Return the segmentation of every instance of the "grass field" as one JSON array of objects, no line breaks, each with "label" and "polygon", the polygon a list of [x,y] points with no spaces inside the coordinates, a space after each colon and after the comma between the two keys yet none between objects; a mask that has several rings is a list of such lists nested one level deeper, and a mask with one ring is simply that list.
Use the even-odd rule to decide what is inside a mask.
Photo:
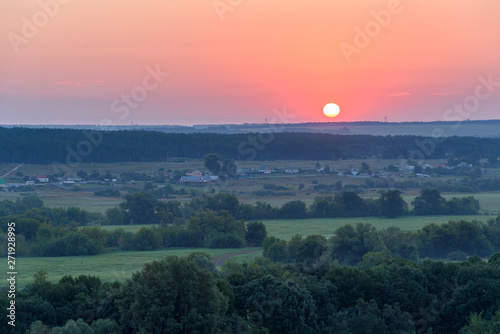
[{"label": "grass field", "polygon": [[340,218],[326,218],[304,219],[268,220],[261,221],[266,225],[267,231],[269,236],[274,236],[288,240],[295,234],[301,234],[304,236],[312,234],[320,234],[329,237],[333,235],[336,229],[346,224],[369,223],[378,229],[383,229],[392,226],[396,226],[405,231],[415,231],[430,223],[442,224],[452,220],[470,220],[474,219],[484,221],[494,216],[487,216],[475,215],[473,216],[407,216],[391,219],[379,217]]},{"label": "grass field", "polygon": [[[194,248],[177,248],[173,249],[166,249],[155,251],[121,251],[92,256],[45,257],[22,257],[16,259],[17,279],[16,284],[20,290],[33,281],[33,275],[40,270],[47,270],[49,281],[56,282],[65,275],[71,275],[74,277],[81,275],[91,275],[99,277],[103,282],[120,281],[130,278],[132,273],[141,269],[145,263],[163,258],[170,255],[186,256],[193,252],[203,252],[209,254],[212,258],[218,256],[248,250],[252,250],[254,248],[220,249]],[[256,252],[233,257],[234,261],[244,262],[261,255],[261,252]],[[3,282],[0,287],[5,286]]]}]

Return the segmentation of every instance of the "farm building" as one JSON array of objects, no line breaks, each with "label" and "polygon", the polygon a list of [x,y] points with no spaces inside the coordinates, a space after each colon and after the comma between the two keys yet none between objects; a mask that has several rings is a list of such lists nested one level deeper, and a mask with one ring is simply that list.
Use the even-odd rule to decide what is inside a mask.
[{"label": "farm building", "polygon": [[220,180],[218,176],[204,175],[206,176],[182,176],[179,181],[179,183],[184,184],[199,184],[216,183]]},{"label": "farm building", "polygon": [[43,175],[40,175],[36,178],[39,182],[44,183],[49,182],[49,178],[47,176]]},{"label": "farm building", "polygon": [[260,166],[259,171],[259,172],[267,174],[270,174],[272,171],[270,166],[265,164],[264,164]]}]

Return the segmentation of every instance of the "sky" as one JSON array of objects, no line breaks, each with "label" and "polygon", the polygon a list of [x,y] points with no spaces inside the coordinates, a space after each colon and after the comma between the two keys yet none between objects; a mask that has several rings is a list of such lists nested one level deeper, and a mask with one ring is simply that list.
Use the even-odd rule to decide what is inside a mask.
[{"label": "sky", "polygon": [[[171,124],[286,123],[340,121],[452,121],[500,118],[500,19],[500,1],[496,0],[272,0],[24,0],[0,2],[0,124]],[[323,105],[336,102],[342,111],[336,118],[328,118],[322,113]]]}]

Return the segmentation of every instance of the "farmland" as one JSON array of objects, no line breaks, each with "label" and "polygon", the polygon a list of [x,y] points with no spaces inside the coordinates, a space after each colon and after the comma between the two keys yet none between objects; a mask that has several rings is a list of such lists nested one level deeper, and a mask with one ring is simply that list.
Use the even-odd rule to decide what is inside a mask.
[{"label": "farmland", "polygon": [[[169,196],[182,202],[188,201],[196,194],[207,191],[222,191],[231,193],[237,196],[241,202],[253,204],[258,201],[263,201],[275,206],[280,206],[289,201],[299,199],[310,205],[316,196],[332,194],[331,190],[327,191],[319,190],[319,186],[328,187],[340,181],[344,187],[356,188],[361,197],[378,197],[380,192],[388,188],[371,188],[365,184],[370,180],[378,180],[387,187],[393,182],[417,181],[423,182],[410,173],[391,173],[391,179],[344,176],[333,174],[305,173],[294,174],[276,173],[269,174],[253,173],[247,176],[206,187],[182,185],[169,181],[175,191],[185,193]],[[77,191],[71,191],[49,184],[36,184],[32,193],[38,195],[48,207],[61,207],[76,206],[89,211],[102,212],[119,204],[123,200],[115,197],[94,197],[95,190],[111,189],[120,191],[123,196],[126,192],[142,190],[145,181],[127,182],[119,181],[110,186],[103,184],[76,184]],[[124,172],[141,173],[154,176],[160,170],[171,171],[182,175],[188,169],[206,170],[201,159],[180,159],[181,162],[150,162],[140,163],[136,162],[80,164],[72,172],[82,171],[91,174],[93,171],[108,172],[116,178]],[[321,161],[286,160],[262,162],[245,160],[236,162],[238,167],[244,169],[257,169],[264,163],[274,168],[284,169],[289,168],[314,169],[315,165],[326,166],[335,171],[342,171],[360,167],[362,163],[368,164],[373,172],[384,171],[388,166],[399,164],[399,160],[372,159]],[[500,193],[491,191],[473,194],[480,202],[483,212],[494,214],[500,212],[494,203],[500,203]],[[51,175],[55,170],[49,165],[21,165],[17,171],[31,177],[41,174]],[[461,180],[463,176],[437,175],[425,181],[435,183]],[[258,191],[269,185],[288,189],[282,193],[262,196]],[[414,197],[419,194],[420,188],[408,188],[402,189],[404,198],[409,205]],[[14,199],[22,195],[18,192],[0,192],[0,199]],[[12,170],[18,164],[0,164],[0,175]],[[498,178],[499,174],[498,168],[488,169],[488,178]],[[443,192],[445,198],[468,195],[466,193]],[[19,177],[10,174],[7,183],[22,183]],[[446,161],[437,159],[426,161],[430,164],[441,164]],[[153,185],[161,188],[165,183],[158,183],[152,178]]]},{"label": "farmland", "polygon": [[[366,179],[353,177],[312,173],[288,174],[275,173],[267,175],[256,173],[248,177],[244,177],[224,182],[218,186],[205,188],[171,183],[172,187],[179,192],[184,188],[185,194],[174,194],[171,198],[185,203],[193,199],[190,191],[195,190],[198,194],[211,189],[232,193],[243,203],[253,204],[258,201],[264,201],[278,207],[289,201],[300,199],[310,206],[316,197],[326,193],[315,191],[314,185],[332,185],[339,181],[345,185],[362,186]],[[203,251],[214,257],[246,249],[169,248],[155,251],[140,252],[132,251],[119,251],[93,256],[42,258],[23,257],[19,260],[20,286],[27,285],[36,271],[43,269],[48,270],[50,281],[56,281],[65,275],[97,275],[104,281],[121,280],[130,277],[131,273],[140,269],[145,262],[171,255],[185,255],[195,251]],[[499,213],[500,192],[484,192],[475,194],[453,193],[442,193],[446,199],[472,195],[478,200],[481,206],[480,214],[473,216],[406,216],[390,219],[375,217],[345,218],[320,218],[263,220],[269,235],[288,240],[295,234],[307,235],[321,234],[327,237],[332,236],[336,229],[346,224],[369,223],[378,229],[396,226],[405,231],[415,231],[430,223],[442,224],[452,220],[477,220],[485,222]],[[35,194],[41,198],[48,207],[67,207],[74,206],[88,211],[104,213],[108,209],[119,205],[124,199],[113,197],[97,197],[92,193],[98,189],[117,189],[123,195],[129,192],[141,190],[144,186],[145,182],[118,182],[111,187],[101,184],[79,184],[79,191],[69,191],[51,184],[36,184],[34,192],[0,192],[0,200],[5,199],[14,200],[27,194]],[[80,164],[77,169],[89,173],[97,170],[102,172],[107,171],[117,176],[124,172],[144,173],[151,176],[160,169],[182,172],[194,168],[204,170],[203,161],[199,159],[185,159],[180,162],[150,163],[131,163]],[[397,160],[363,159],[364,160],[308,161],[297,160],[283,161],[272,161],[267,163],[276,168],[310,168],[318,164],[322,166],[326,165],[335,170],[343,170],[360,166],[363,162],[368,163],[373,170],[382,170],[391,164],[398,164]],[[291,196],[257,196],[253,193],[270,184],[280,187],[286,187]],[[16,170],[26,175],[51,174],[52,170],[49,165],[22,165]],[[126,232],[137,232],[141,227],[153,225],[111,225],[101,227],[106,230],[122,229]],[[408,189],[403,191],[403,197],[410,207],[413,200],[419,193],[421,189]],[[380,190],[367,188],[359,194],[362,197],[378,198]],[[257,168],[262,162],[250,161],[240,161],[237,165],[242,168]],[[396,181],[415,179],[411,174],[397,173],[393,175]],[[262,254],[260,252],[234,257],[238,261],[246,261]],[[16,164],[1,164],[0,174],[4,174],[16,167]],[[452,180],[458,177],[442,176],[432,180]],[[490,177],[498,177],[498,171],[492,168]],[[443,160],[428,161],[432,164],[444,163]],[[165,185],[152,181],[157,188]],[[8,181],[15,182],[12,172]]]}]

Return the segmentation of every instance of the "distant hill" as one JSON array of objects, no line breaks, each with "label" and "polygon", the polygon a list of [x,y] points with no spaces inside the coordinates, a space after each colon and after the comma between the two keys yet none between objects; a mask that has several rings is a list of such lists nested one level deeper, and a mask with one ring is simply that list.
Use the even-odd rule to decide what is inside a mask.
[{"label": "distant hill", "polygon": [[[167,133],[206,133],[237,134],[253,132],[293,132],[353,135],[359,134],[380,136],[393,135],[442,136],[447,136],[500,137],[500,120],[476,120],[474,121],[452,122],[444,122],[440,121],[430,122],[334,122],[300,123],[282,124],[260,123],[201,125],[188,126],[172,125],[126,125],[108,126],[105,130],[140,130],[155,131]],[[94,129],[98,127],[91,125],[5,125],[5,127],[49,128],[56,129],[66,128],[71,129]]]}]

